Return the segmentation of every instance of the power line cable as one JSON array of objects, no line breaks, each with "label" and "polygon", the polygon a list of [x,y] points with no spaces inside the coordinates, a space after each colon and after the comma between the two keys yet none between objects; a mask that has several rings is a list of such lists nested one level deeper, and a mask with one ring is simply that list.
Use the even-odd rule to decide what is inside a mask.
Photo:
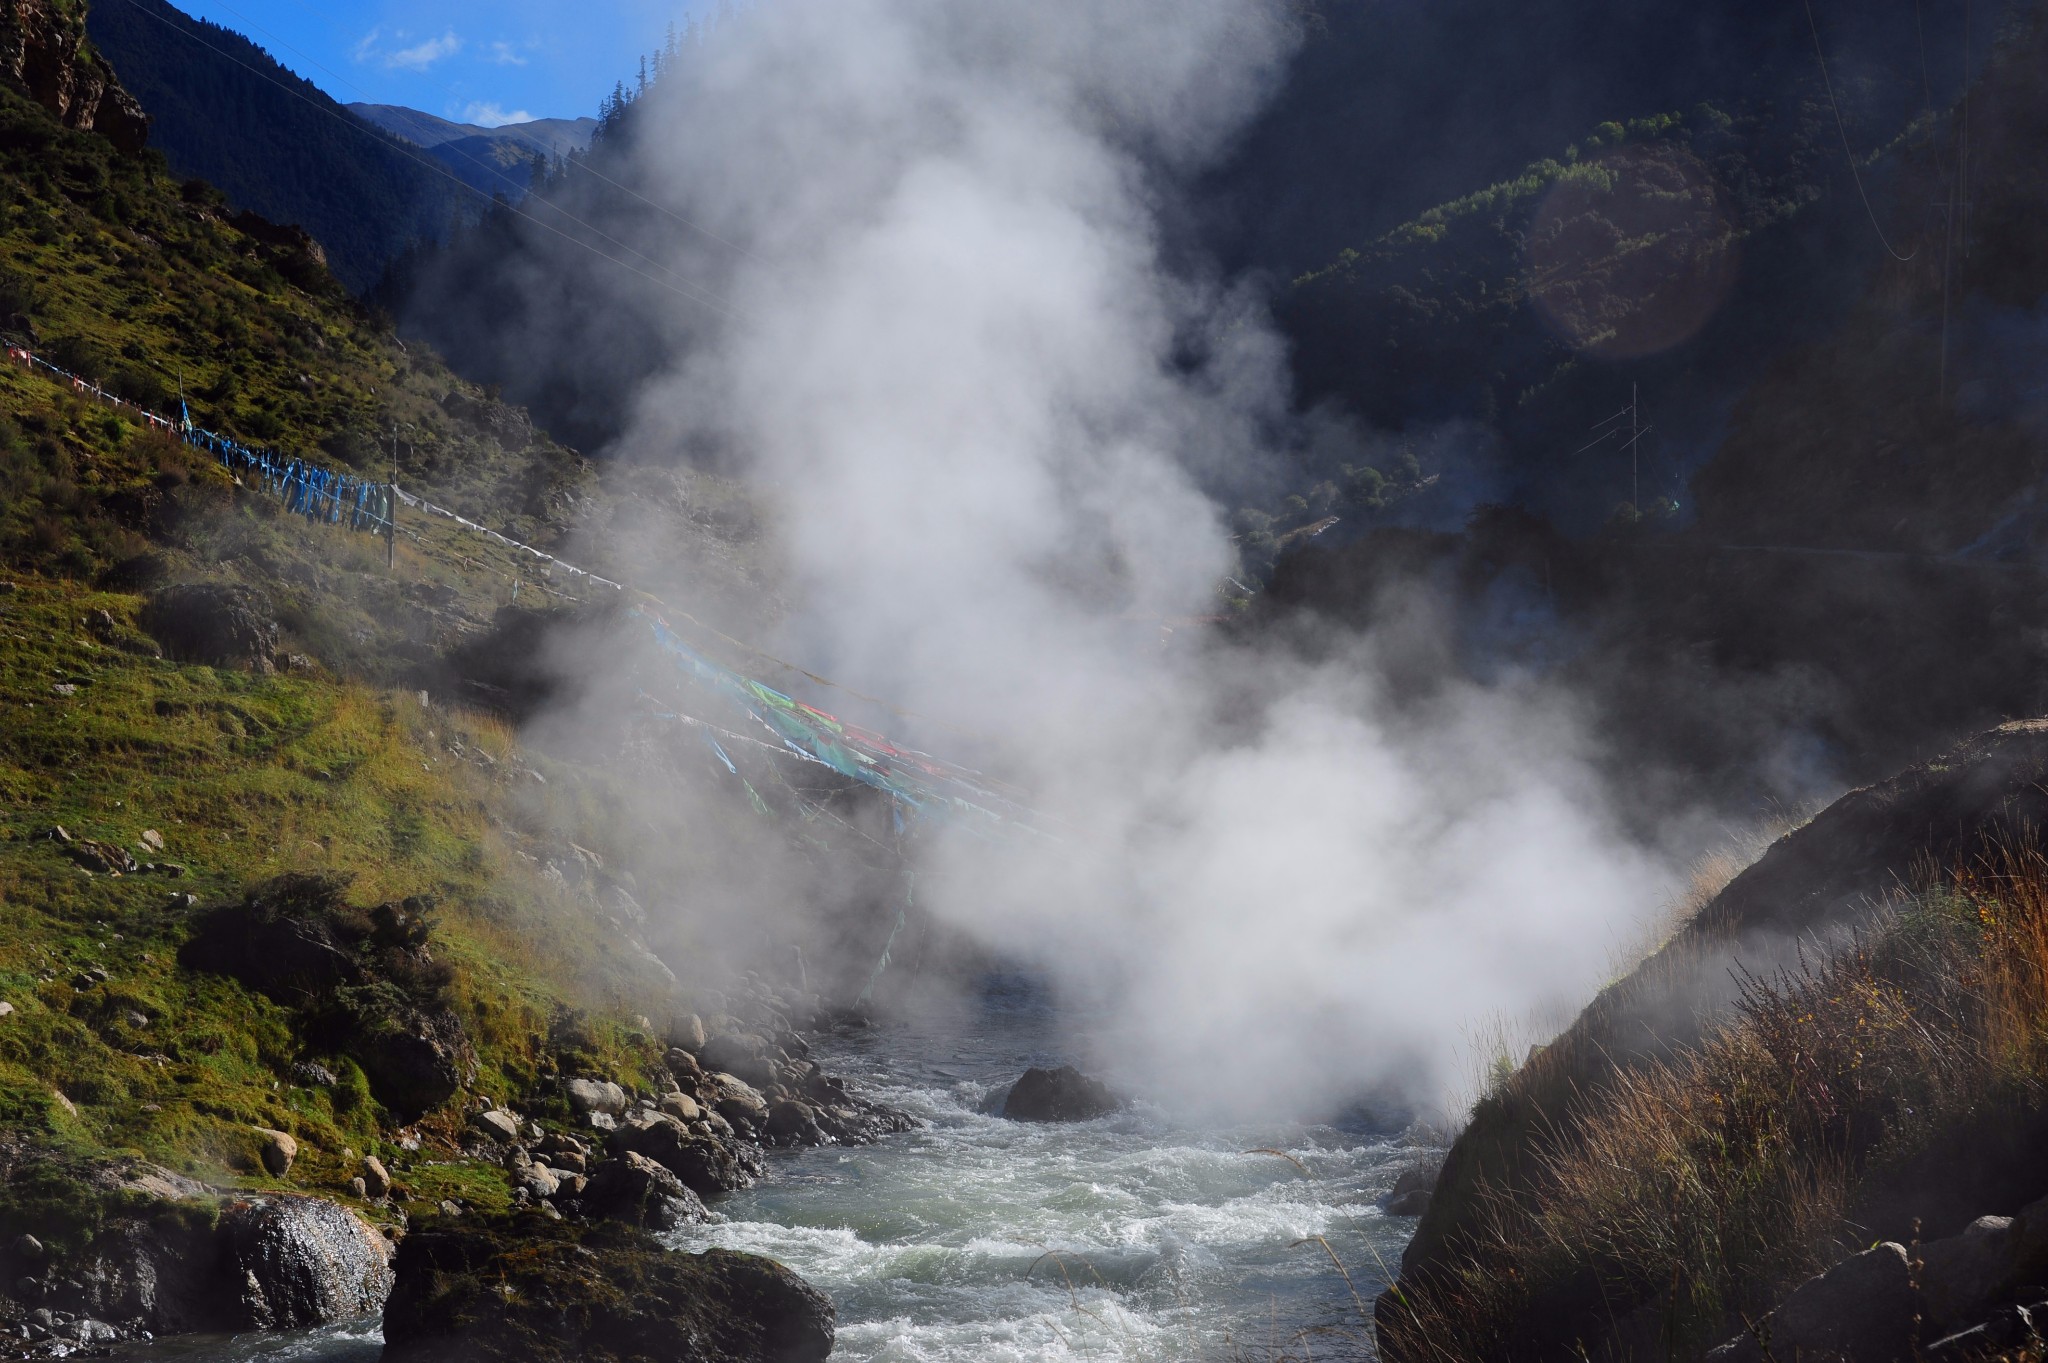
[{"label": "power line cable", "polygon": [[1848,164],[1854,181],[1876,235],[1888,253],[1901,262],[1911,261],[1917,256],[1918,247],[1910,254],[1901,254],[1891,245],[1878,221],[1862,181],[1856,159],[1846,133],[1846,127],[1832,85],[1817,24],[1814,18],[1810,0],[1803,1],[1813,39],[1818,62]]},{"label": "power line cable", "polygon": [[[409,159],[481,198],[482,191],[462,180],[446,166],[421,153],[415,153],[407,143],[391,138],[352,116],[340,115],[198,35],[147,9],[139,0],[126,0],[132,8],[161,25],[176,32],[330,118],[344,124],[364,137],[378,139],[378,145],[388,145]],[[680,287],[608,254],[545,221],[518,205],[507,203],[506,208],[529,222],[649,282],[735,321],[741,318],[720,300],[699,292],[686,282]],[[563,216],[609,240],[614,240],[558,207]],[[660,269],[668,269],[640,252],[632,251]],[[628,252],[632,249],[614,241]]]}]

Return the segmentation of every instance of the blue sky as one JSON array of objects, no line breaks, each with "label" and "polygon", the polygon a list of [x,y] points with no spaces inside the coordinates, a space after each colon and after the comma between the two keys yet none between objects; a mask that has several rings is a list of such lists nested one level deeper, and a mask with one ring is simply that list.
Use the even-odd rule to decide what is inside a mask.
[{"label": "blue sky", "polygon": [[245,34],[283,64],[345,103],[361,101],[404,105],[455,120],[493,125],[526,117],[575,117],[593,114],[616,80],[631,80],[641,56],[660,46],[670,21],[682,22],[690,0],[399,0],[171,0],[186,12]]}]

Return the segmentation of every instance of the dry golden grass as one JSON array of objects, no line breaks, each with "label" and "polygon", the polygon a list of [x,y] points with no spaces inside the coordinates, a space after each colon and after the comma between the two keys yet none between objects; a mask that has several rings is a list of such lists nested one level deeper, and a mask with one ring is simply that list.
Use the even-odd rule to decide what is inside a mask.
[{"label": "dry golden grass", "polygon": [[1862,1190],[1985,1112],[2030,1113],[2048,1106],[2048,854],[2032,844],[1958,871],[1907,901],[1849,949],[1768,978],[1743,978],[1734,1013],[1693,1049],[1627,1070],[1544,1129],[1525,1191],[1487,1200],[1464,1252],[1408,1294],[1404,1338],[1416,1349],[1448,1359],[1496,1359],[1593,1350],[1621,1326],[1637,1356],[1691,1357],[1772,1306],[1790,1286],[1868,1242],[1848,1220]]}]

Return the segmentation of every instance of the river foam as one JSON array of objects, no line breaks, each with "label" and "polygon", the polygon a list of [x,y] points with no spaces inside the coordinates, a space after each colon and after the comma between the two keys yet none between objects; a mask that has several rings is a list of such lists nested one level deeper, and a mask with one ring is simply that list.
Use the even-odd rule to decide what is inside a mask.
[{"label": "river foam", "polygon": [[1116,1116],[1082,1124],[1024,1125],[988,1113],[1025,1065],[1069,1059],[1051,1011],[992,1000],[976,1017],[894,1024],[819,1044],[816,1056],[827,1069],[858,1079],[868,1094],[918,1115],[926,1125],[871,1147],[819,1149],[778,1157],[764,1182],[719,1204],[720,1220],[676,1235],[679,1248],[735,1248],[779,1258],[831,1296],[839,1312],[837,1358],[857,1363],[1012,1363],[1085,1357],[1098,1360],[1340,1358],[1368,1356],[1370,1302],[1389,1276],[1414,1223],[1382,1214],[1377,1204],[1400,1170],[1422,1154],[1397,1134],[1275,1122],[1219,1127],[1192,1124],[1142,1102]]}]

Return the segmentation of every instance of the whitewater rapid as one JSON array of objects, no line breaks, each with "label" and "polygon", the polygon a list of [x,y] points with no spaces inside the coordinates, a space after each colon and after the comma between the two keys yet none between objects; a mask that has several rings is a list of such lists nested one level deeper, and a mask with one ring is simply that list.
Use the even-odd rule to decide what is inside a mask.
[{"label": "whitewater rapid", "polygon": [[1188,1123],[1140,1099],[1129,1112],[1092,1122],[1059,1126],[1010,1122],[987,1112],[1027,1064],[1075,1060],[1073,1032],[1030,992],[995,988],[979,994],[969,1011],[822,1040],[813,1050],[821,1064],[925,1122],[923,1129],[867,1147],[819,1149],[776,1158],[766,1181],[719,1204],[720,1220],[673,1236],[678,1248],[724,1247],[765,1254],[785,1262],[833,1299],[840,1324],[834,1359],[863,1363],[1018,1363],[1030,1360],[1338,1359],[1369,1356],[1369,1310],[1414,1227],[1412,1219],[1387,1217],[1377,1205],[1400,1170],[1423,1154],[1396,1132],[1259,1121],[1224,1127]]},{"label": "whitewater rapid", "polygon": [[[963,1002],[869,1029],[817,1038],[812,1056],[867,1094],[919,1116],[921,1128],[870,1146],[773,1155],[764,1181],[716,1204],[717,1219],[668,1237],[677,1249],[734,1248],[782,1260],[832,1299],[838,1316],[835,1363],[1031,1363],[1084,1358],[1103,1363],[1271,1362],[1370,1358],[1370,1309],[1413,1229],[1413,1219],[1386,1216],[1378,1206],[1399,1171],[1426,1154],[1396,1129],[1362,1120],[1337,1126],[1256,1120],[1226,1127],[1190,1122],[1143,1100],[1116,1117],[1062,1126],[1010,1122],[987,1111],[1027,1065],[1088,1062],[1085,1027],[1015,980],[994,979]],[[166,1341],[120,1352],[124,1359],[256,1363],[377,1363],[382,1336],[373,1321],[307,1333]]]}]

